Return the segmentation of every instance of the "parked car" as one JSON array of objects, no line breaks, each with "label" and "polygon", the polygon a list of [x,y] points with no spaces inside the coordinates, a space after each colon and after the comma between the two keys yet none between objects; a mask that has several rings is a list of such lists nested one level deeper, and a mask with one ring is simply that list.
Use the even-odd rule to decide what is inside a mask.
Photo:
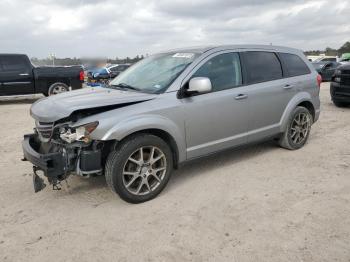
[{"label": "parked car", "polygon": [[337,57],[333,56],[322,56],[324,57],[320,57],[314,60],[313,62],[337,62]]},{"label": "parked car", "polygon": [[41,93],[47,96],[68,91],[82,88],[82,84],[84,80],[84,73],[81,67],[77,66],[67,67],[36,67],[32,65],[28,57],[22,54],[0,54],[0,96],[34,94]]},{"label": "parked car", "polygon": [[110,74],[110,78],[114,78],[120,74],[120,73],[124,71],[131,66],[129,65],[131,64],[119,64],[115,65],[111,65],[108,67],[106,68],[109,70]]},{"label": "parked car", "polygon": [[341,64],[337,62],[314,62],[312,63],[317,72],[321,75],[323,81],[331,81],[333,75],[338,66],[342,65]]},{"label": "parked car", "polygon": [[106,67],[98,68],[93,69],[88,71],[87,75],[88,77],[88,82],[100,82],[100,81],[104,82],[107,80],[109,80],[117,76],[122,72],[127,69],[130,65],[131,64],[119,64],[117,65],[110,65]]},{"label": "parked car", "polygon": [[350,62],[349,64],[343,65],[337,68],[333,77],[332,76],[332,80],[330,88],[331,97],[334,104],[339,107],[342,107],[350,105]]},{"label": "parked car", "polygon": [[317,55],[308,55],[307,58],[310,62],[338,62],[338,58],[337,56],[333,56]]},{"label": "parked car", "polygon": [[238,45],[179,50],[161,53],[145,58],[114,79],[107,88],[87,88],[38,101],[31,108],[31,115],[35,120],[36,125],[35,132],[24,136],[23,145],[24,159],[30,161],[34,166],[34,187],[36,192],[44,188],[44,180],[37,175],[35,170],[42,170],[50,183],[57,189],[60,182],[72,174],[84,176],[104,174],[109,187],[123,199],[132,203],[139,203],[152,199],[161,192],[169,180],[173,169],[187,161],[230,148],[271,138],[277,139],[282,147],[292,150],[301,148],[307,142],[312,124],[318,120],[320,112],[319,87],[322,80],[301,51],[283,47]]}]

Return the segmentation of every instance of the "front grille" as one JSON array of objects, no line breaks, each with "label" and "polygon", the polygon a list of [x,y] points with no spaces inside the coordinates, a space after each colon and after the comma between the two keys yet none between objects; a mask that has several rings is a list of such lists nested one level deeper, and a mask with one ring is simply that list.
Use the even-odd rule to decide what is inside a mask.
[{"label": "front grille", "polygon": [[42,122],[36,121],[36,128],[38,132],[40,138],[44,141],[49,141],[52,135],[53,125],[53,123],[51,122]]},{"label": "front grille", "polygon": [[342,75],[341,78],[341,83],[345,85],[350,85],[350,76],[346,76]]},{"label": "front grille", "polygon": [[344,74],[349,74],[350,76],[350,70],[341,70],[341,73]]}]

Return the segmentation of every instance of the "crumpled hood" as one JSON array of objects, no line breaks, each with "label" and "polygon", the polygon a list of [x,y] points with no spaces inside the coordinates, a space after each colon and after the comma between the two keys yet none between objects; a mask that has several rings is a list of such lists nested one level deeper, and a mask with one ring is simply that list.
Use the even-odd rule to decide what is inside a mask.
[{"label": "crumpled hood", "polygon": [[85,88],[52,96],[39,100],[33,104],[30,111],[33,118],[42,122],[53,122],[71,115],[74,111],[86,109],[103,107],[107,106],[127,104],[145,101],[155,98],[158,95],[129,91],[125,91],[98,87],[100,88]]}]

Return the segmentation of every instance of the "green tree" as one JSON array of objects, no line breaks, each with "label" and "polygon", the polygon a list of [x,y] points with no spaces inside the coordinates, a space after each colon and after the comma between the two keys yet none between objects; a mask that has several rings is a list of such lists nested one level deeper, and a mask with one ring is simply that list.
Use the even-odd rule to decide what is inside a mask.
[{"label": "green tree", "polygon": [[338,51],[340,55],[344,53],[350,53],[350,42],[348,41],[342,45],[338,50]]}]

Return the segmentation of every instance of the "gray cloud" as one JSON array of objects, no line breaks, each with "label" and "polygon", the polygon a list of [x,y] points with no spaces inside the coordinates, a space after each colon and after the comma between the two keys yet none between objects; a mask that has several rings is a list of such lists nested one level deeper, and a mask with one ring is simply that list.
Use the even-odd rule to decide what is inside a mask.
[{"label": "gray cloud", "polygon": [[178,47],[199,45],[239,43],[274,44],[290,46],[302,49],[323,49],[327,46],[338,48],[346,41],[350,41],[350,24],[347,17],[350,12],[350,2],[338,0],[331,1],[321,0],[290,1],[286,0],[268,0],[264,1],[256,0],[195,0],[191,1],[183,0],[174,1],[168,0],[157,1],[153,0],[120,1],[112,0],[35,0],[31,1],[19,0],[0,0],[0,7],[1,12],[0,21],[0,52],[20,52],[39,57],[45,57],[53,51],[59,57],[101,56],[116,57],[133,56],[137,54],[145,54]]}]

